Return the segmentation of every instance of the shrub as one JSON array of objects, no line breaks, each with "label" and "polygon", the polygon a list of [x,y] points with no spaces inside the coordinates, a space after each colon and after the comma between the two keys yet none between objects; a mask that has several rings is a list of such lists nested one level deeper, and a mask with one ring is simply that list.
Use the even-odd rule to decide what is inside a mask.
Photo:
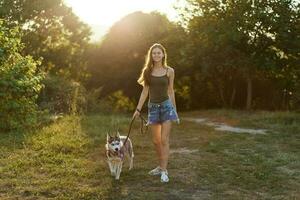
[{"label": "shrub", "polygon": [[52,75],[48,74],[44,80],[43,83],[45,86],[41,93],[39,98],[39,102],[40,108],[46,110],[50,113],[61,113],[72,114],[85,112],[86,108],[86,91],[84,87],[79,83],[65,78],[61,76]]},{"label": "shrub", "polygon": [[37,118],[38,110],[36,102],[39,93],[42,88],[41,80],[43,79],[44,73],[39,71],[37,67],[40,63],[40,61],[36,61],[30,56],[24,56],[19,53],[24,47],[21,42],[19,28],[17,27],[8,29],[5,25],[4,22],[0,20],[0,122],[0,130],[25,129],[30,128],[35,126],[37,122]]},{"label": "shrub", "polygon": [[134,110],[135,108],[135,104],[134,100],[132,100],[128,97],[123,94],[123,91],[119,90],[112,93],[112,94],[107,97],[107,99],[110,103],[112,106],[114,112],[130,112]]}]

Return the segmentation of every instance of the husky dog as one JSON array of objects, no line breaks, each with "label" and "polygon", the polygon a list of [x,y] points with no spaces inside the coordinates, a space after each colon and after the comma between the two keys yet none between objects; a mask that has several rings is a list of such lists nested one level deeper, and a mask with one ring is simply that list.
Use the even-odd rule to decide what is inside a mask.
[{"label": "husky dog", "polygon": [[128,137],[128,139],[124,146],[125,139],[126,141],[126,136],[120,136],[119,132],[117,132],[117,135],[113,137],[114,136],[110,136],[107,132],[107,142],[105,146],[106,150],[107,161],[109,166],[110,171],[112,176],[115,176],[115,179],[118,180],[120,176],[122,168],[123,163],[125,156],[130,160],[129,169],[130,170],[132,169],[133,165],[133,157],[134,159],[133,146],[131,141]]}]

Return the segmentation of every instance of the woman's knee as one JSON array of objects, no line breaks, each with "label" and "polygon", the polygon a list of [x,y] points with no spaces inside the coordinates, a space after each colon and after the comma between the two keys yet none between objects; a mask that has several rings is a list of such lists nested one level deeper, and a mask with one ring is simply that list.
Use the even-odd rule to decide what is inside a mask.
[{"label": "woman's knee", "polygon": [[165,137],[166,138],[162,138],[161,143],[162,146],[166,146],[169,145],[169,138]]},{"label": "woman's knee", "polygon": [[161,140],[155,138],[153,139],[152,140],[153,144],[156,145],[161,145]]}]

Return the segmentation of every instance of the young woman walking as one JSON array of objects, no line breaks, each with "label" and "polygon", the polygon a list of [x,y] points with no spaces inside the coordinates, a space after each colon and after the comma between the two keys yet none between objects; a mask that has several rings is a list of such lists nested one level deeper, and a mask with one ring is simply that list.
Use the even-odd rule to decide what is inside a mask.
[{"label": "young woman walking", "polygon": [[152,134],[153,141],[159,161],[159,165],[148,173],[151,175],[161,175],[161,182],[168,182],[169,180],[167,169],[169,154],[169,137],[171,129],[171,121],[175,121],[179,122],[178,114],[177,114],[175,98],[173,86],[174,80],[174,69],[168,66],[167,65],[167,56],[166,49],[160,44],[155,43],[149,48],[144,67],[138,80],[138,83],[142,85],[143,87],[136,110],[133,115],[133,117],[138,116],[140,113],[144,103],[149,93],[148,110],[148,125],[150,126],[150,130]]}]

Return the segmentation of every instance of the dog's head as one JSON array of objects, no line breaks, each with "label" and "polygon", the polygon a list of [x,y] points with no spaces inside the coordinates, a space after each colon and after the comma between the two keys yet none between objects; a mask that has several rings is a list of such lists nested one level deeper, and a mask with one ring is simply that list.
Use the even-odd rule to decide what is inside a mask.
[{"label": "dog's head", "polygon": [[109,149],[115,152],[121,151],[120,150],[123,145],[123,142],[121,141],[119,132],[116,132],[118,133],[114,136],[111,136],[108,132],[107,135],[107,142]]}]

